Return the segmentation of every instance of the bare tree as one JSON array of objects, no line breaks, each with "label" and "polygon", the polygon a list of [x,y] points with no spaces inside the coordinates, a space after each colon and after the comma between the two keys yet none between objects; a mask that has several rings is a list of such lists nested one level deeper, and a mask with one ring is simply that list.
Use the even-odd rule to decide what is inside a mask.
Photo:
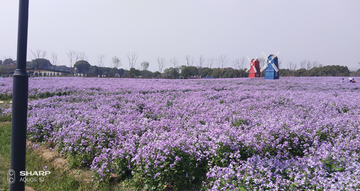
[{"label": "bare tree", "polygon": [[101,78],[102,76],[102,70],[105,64],[106,55],[102,54],[98,55],[98,65],[100,73]]},{"label": "bare tree", "polygon": [[75,57],[75,62],[79,61],[80,60],[85,60],[85,53],[83,52],[78,52]]},{"label": "bare tree", "polygon": [[186,55],[186,63],[188,67],[191,66],[193,66],[194,62],[194,58],[192,57],[189,56],[191,55]]},{"label": "bare tree", "polygon": [[208,67],[211,68],[212,68],[213,64],[215,60],[214,58],[210,58],[212,59],[208,59]]},{"label": "bare tree", "polygon": [[245,63],[246,65],[246,61],[245,57],[242,57],[240,60],[240,69],[243,70],[244,68]]},{"label": "bare tree", "polygon": [[129,69],[134,68],[135,68],[136,61],[138,57],[138,54],[133,52],[134,53],[128,53],[127,55],[129,62]]},{"label": "bare tree", "polygon": [[157,59],[158,63],[159,71],[161,74],[163,69],[166,65],[166,60],[163,58],[158,57]]},{"label": "bare tree", "polygon": [[263,68],[265,64],[266,60],[265,58],[261,57],[259,58],[258,58],[260,66],[260,68]]},{"label": "bare tree", "polygon": [[305,58],[304,60],[300,61],[300,68],[306,69],[306,62],[307,62]]},{"label": "bare tree", "polygon": [[228,60],[225,55],[220,55],[220,56],[217,61],[218,61],[218,66],[222,68],[224,68],[224,66],[228,61]]},{"label": "bare tree", "polygon": [[312,64],[313,67],[319,67],[320,63],[318,61],[314,61]]},{"label": "bare tree", "polygon": [[205,60],[206,59],[202,56],[204,55],[200,55],[199,60],[199,64],[198,65],[201,69],[203,67]]},{"label": "bare tree", "polygon": [[198,67],[198,72],[200,76],[200,79],[203,71],[203,68],[205,60],[205,59],[202,54],[201,56],[200,54],[198,66],[197,69]]},{"label": "bare tree", "polygon": [[237,59],[233,62],[234,68],[241,70],[243,69],[246,61],[245,62],[245,57],[241,57],[243,58],[238,59],[240,58]]},{"label": "bare tree", "polygon": [[71,74],[72,76],[73,72],[73,67],[72,69],[73,65],[73,60],[75,59],[76,53],[74,50],[70,50],[67,54],[70,62]]},{"label": "bare tree", "polygon": [[309,70],[313,67],[312,66],[310,60],[307,60],[306,65],[306,69]]},{"label": "bare tree", "polygon": [[37,51],[30,50],[31,53],[33,57],[33,59],[40,59],[38,58],[44,59],[46,56],[47,52],[40,49],[35,50]]},{"label": "bare tree", "polygon": [[170,64],[174,65],[173,66],[173,68],[177,68],[178,60],[178,59],[174,57],[174,58],[169,60]]},{"label": "bare tree", "polygon": [[296,70],[297,66],[297,63],[294,63],[290,61],[287,65],[288,65],[289,69],[293,71]]},{"label": "bare tree", "polygon": [[119,67],[120,65],[121,67],[121,61],[118,57],[114,56],[112,59],[113,64],[114,68],[118,69]]},{"label": "bare tree", "polygon": [[279,70],[282,64],[282,62],[279,58],[278,61],[278,68]]},{"label": "bare tree", "polygon": [[240,60],[238,57],[234,62],[233,60],[233,65],[235,69],[240,69]]},{"label": "bare tree", "polygon": [[53,52],[51,53],[52,65],[54,66],[54,70],[55,70],[58,60],[57,54]]}]

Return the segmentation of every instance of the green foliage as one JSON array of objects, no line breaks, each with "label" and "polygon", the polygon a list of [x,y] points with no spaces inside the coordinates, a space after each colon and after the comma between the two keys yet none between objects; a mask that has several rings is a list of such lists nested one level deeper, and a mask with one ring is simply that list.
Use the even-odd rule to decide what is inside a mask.
[{"label": "green foliage", "polygon": [[169,107],[173,106],[173,103],[168,100],[167,101],[167,107]]},{"label": "green foliage", "polygon": [[0,123],[0,190],[7,190],[9,189],[9,185],[7,179],[7,173],[9,169],[10,165],[10,146],[11,128],[11,124],[9,123],[6,124]]},{"label": "green foliage", "polygon": [[213,71],[211,77],[214,78],[220,78],[222,73],[221,69],[217,68],[213,69]]},{"label": "green foliage", "polygon": [[360,69],[359,69],[355,72],[355,76],[360,76]]},{"label": "green foliage", "polygon": [[345,164],[342,163],[336,160],[331,158],[330,156],[328,159],[324,160],[322,160],[322,163],[328,168],[324,168],[327,170],[329,174],[332,174],[338,172],[344,172],[345,170]]},{"label": "green foliage", "polygon": [[279,76],[282,76],[280,77],[285,76],[293,76],[294,75],[294,71],[292,71],[288,69],[280,69],[279,72]]},{"label": "green foliage", "polygon": [[88,70],[88,74],[94,76],[100,75],[99,74],[99,68],[96,66],[90,66]]},{"label": "green foliage", "polygon": [[11,100],[12,99],[12,95],[4,94],[0,94],[0,100]]},{"label": "green foliage", "polygon": [[29,67],[31,67],[33,69],[53,69],[52,66],[53,66],[49,60],[41,58],[38,58],[33,60],[29,63]]},{"label": "green foliage", "polygon": [[[0,122],[12,121],[11,120],[11,115],[10,114],[6,115],[5,115],[1,113],[0,114]],[[1,111],[1,107],[0,109]]]},{"label": "green foliage", "polygon": [[150,71],[146,70],[142,70],[144,71],[141,71],[141,76],[144,78],[152,78],[154,74]]},{"label": "green foliage", "polygon": [[149,62],[146,61],[141,63],[141,68],[142,66],[143,70],[147,70],[149,66]]},{"label": "green foliage", "polygon": [[179,70],[180,69],[171,67],[169,68],[164,70],[164,78],[172,79],[176,79],[179,78]]},{"label": "green foliage", "polygon": [[210,68],[203,68],[200,75],[201,75],[202,79],[204,77],[211,77],[213,70]]},{"label": "green foliage", "polygon": [[[348,70],[347,66],[331,65],[327,66],[317,67],[315,67],[309,70],[307,70],[303,68],[300,69],[295,71],[286,71],[290,73],[292,73],[293,72],[295,76],[348,76],[350,75],[350,71]],[[280,70],[280,76],[288,76],[286,75],[285,74],[285,70]]]},{"label": "green foliage", "polygon": [[49,125],[45,127],[41,124],[36,124],[34,128],[36,128],[36,131],[27,131],[27,134],[30,140],[36,142],[42,142],[44,141],[46,137],[50,137],[50,133],[53,131],[53,127],[48,124]]},{"label": "green foliage", "polygon": [[10,58],[5,59],[2,63],[2,65],[10,65],[14,64],[14,60]]},{"label": "green foliage", "polygon": [[248,120],[238,119],[234,122],[233,122],[231,126],[238,127],[239,127],[239,126],[244,124],[245,125],[249,125],[249,124]]},{"label": "green foliage", "polygon": [[198,70],[198,68],[194,66],[186,66],[184,65],[180,67],[181,73],[179,74],[185,78],[190,78],[192,76],[199,75]]},{"label": "green foliage", "polygon": [[218,150],[217,148],[216,154],[212,159],[213,166],[214,165],[220,167],[228,167],[230,163],[230,154],[234,152],[230,147],[229,145],[225,145],[221,142],[222,143],[219,143],[220,148]]},{"label": "green foliage", "polygon": [[157,71],[153,73],[152,77],[155,78],[161,78],[161,73],[158,71]]},{"label": "green foliage", "polygon": [[299,76],[297,77],[302,76],[307,76],[307,70],[303,68],[300,69],[296,71],[295,72],[295,76]]},{"label": "green foliage", "polygon": [[122,181],[127,179],[131,179],[133,178],[132,169],[134,168],[134,164],[130,161],[131,156],[127,154],[125,154],[125,156],[120,157],[120,156],[116,158],[112,164],[111,169],[115,169],[112,171],[118,176],[117,179],[118,180]]},{"label": "green foliage", "polygon": [[180,160],[174,161],[172,155],[164,161],[156,165],[154,160],[150,160],[150,164],[144,165],[136,167],[136,172],[134,176],[134,187],[140,189],[154,190],[158,191],[169,190],[196,189],[200,189],[202,182],[206,180],[206,173],[208,169],[207,163],[208,162],[204,160],[198,161],[198,159],[191,155],[184,152],[176,148],[174,148],[169,152],[174,154]]},{"label": "green foliage", "polygon": [[130,68],[129,75],[129,77],[133,78],[136,77],[140,76],[140,70],[134,69],[136,68]]},{"label": "green foliage", "polygon": [[86,74],[88,71],[91,65],[89,64],[90,63],[84,60],[80,60],[78,61],[74,64],[74,68],[77,68],[77,72],[80,73]]}]

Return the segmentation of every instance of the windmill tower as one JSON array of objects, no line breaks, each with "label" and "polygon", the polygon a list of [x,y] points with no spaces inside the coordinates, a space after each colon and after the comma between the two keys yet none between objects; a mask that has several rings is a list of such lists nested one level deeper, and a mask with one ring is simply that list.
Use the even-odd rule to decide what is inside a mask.
[{"label": "windmill tower", "polygon": [[279,79],[278,59],[277,55],[279,54],[279,52],[274,55],[272,54],[267,57],[264,52],[263,54],[266,61],[266,63],[262,69],[261,67],[261,72],[265,70],[265,79]]},{"label": "windmill tower", "polygon": [[249,73],[249,78],[253,78],[262,76],[259,74],[261,73],[260,71],[259,60],[256,58],[251,60],[249,59],[251,58],[247,57],[250,64],[250,65],[249,69],[248,69],[245,71]]}]

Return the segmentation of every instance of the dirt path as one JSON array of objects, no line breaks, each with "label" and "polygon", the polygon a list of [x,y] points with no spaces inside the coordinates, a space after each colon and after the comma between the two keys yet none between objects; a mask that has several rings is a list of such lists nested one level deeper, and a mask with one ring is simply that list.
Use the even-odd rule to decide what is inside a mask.
[{"label": "dirt path", "polygon": [[[91,181],[91,176],[93,175],[92,171],[88,170],[78,169],[69,169],[68,166],[69,162],[68,159],[65,159],[61,157],[58,153],[47,148],[47,145],[39,145],[34,151],[44,160],[48,162],[51,162],[55,169],[63,170],[67,171],[74,176],[77,181],[85,181],[86,183],[90,183]],[[27,144],[27,148],[32,149],[33,143],[27,139],[26,144]]]}]

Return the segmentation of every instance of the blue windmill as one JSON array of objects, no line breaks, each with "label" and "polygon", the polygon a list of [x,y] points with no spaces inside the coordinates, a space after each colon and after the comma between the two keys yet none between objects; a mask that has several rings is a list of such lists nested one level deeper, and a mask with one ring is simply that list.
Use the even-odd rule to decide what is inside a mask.
[{"label": "blue windmill", "polygon": [[263,52],[264,57],[266,61],[266,63],[262,69],[261,67],[261,72],[265,70],[265,79],[279,79],[278,59],[277,56],[280,52],[278,52],[274,55],[272,54],[267,57],[265,53]]}]

